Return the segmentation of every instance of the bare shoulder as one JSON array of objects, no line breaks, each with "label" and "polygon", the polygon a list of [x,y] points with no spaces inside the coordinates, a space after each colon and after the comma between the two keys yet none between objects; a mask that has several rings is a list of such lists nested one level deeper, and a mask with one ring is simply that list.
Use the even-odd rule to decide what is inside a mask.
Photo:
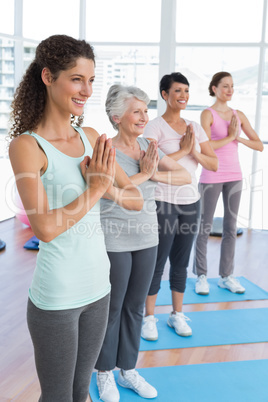
[{"label": "bare shoulder", "polygon": [[208,109],[206,109],[202,111],[201,114],[201,118],[205,119],[206,120],[211,120],[211,121],[213,120],[213,116],[210,110]]},{"label": "bare shoulder", "polygon": [[92,147],[92,149],[95,145],[95,143],[99,135],[97,131],[91,127],[83,127],[83,130],[87,137]]},{"label": "bare shoulder", "polygon": [[29,135],[21,135],[11,140],[9,148],[9,153],[15,153],[36,151],[40,148],[39,147],[36,140],[32,137]]},{"label": "bare shoulder", "polygon": [[236,110],[238,116],[241,121],[246,118],[245,114],[241,111],[240,110]]},{"label": "bare shoulder", "polygon": [[10,160],[12,164],[14,170],[17,172],[21,170],[24,171],[33,171],[40,170],[44,169],[47,164],[47,160],[45,154],[39,146],[35,138],[28,135],[22,135],[13,139],[10,144],[9,151]]}]

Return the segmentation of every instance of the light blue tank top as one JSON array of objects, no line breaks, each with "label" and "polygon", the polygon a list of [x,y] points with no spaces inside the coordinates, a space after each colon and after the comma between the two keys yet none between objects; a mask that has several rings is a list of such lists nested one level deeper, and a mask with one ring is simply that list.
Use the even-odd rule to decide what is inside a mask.
[{"label": "light blue tank top", "polygon": [[[69,229],[47,243],[40,241],[36,265],[31,286],[29,290],[29,296],[31,300],[38,308],[46,310],[59,310],[75,308],[89,304],[102,298],[110,292],[110,284],[109,277],[110,263],[106,251],[103,232],[101,228],[100,217],[100,206],[98,202],[83,218]],[[59,209],[70,203],[85,191],[87,186],[81,173],[80,164],[86,155],[92,156],[92,148],[82,128],[74,127],[79,134],[84,145],[84,154],[80,157],[70,157],[58,150],[50,143],[35,133],[24,133],[35,138],[47,156],[48,166],[46,171],[41,177],[48,199],[50,209]],[[57,224],[61,225],[61,218],[59,213]]]}]

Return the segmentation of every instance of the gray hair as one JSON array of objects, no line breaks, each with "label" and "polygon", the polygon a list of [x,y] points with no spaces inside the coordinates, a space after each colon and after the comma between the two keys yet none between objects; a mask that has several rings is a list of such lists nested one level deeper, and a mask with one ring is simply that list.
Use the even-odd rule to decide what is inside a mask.
[{"label": "gray hair", "polygon": [[118,131],[118,124],[113,120],[113,116],[121,118],[124,114],[127,109],[126,101],[133,98],[137,98],[138,100],[143,101],[147,106],[151,100],[146,93],[140,89],[134,86],[112,85],[108,92],[105,105],[106,107],[106,112],[113,127]]}]

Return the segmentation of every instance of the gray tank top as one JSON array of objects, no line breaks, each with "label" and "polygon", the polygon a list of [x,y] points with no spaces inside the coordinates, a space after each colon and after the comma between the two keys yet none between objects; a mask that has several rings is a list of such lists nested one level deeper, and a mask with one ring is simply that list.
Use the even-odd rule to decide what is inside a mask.
[{"label": "gray tank top", "polygon": [[[155,193],[156,182],[149,180],[138,186],[144,199],[143,209],[140,211],[133,211],[127,210],[110,200],[105,199],[101,199],[101,223],[104,234],[107,251],[114,252],[134,251],[156,246],[158,243],[158,225],[156,212]],[[129,177],[134,175],[140,172],[139,162],[116,149],[116,160]],[[141,150],[146,151],[150,141],[141,137],[137,137]],[[159,149],[159,156],[161,160],[166,155]]]}]

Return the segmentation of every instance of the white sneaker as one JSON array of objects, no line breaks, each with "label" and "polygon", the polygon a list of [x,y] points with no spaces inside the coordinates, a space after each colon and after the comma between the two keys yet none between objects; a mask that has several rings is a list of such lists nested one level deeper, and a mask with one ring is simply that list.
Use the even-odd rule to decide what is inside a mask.
[{"label": "white sneaker", "polygon": [[151,385],[141,376],[140,377],[139,373],[134,369],[130,370],[121,370],[118,376],[118,377],[117,381],[120,386],[131,389],[134,391],[140,396],[144,398],[153,398],[157,397],[157,390]]},{"label": "white sneaker", "polygon": [[203,274],[199,276],[198,277],[195,284],[195,292],[200,295],[208,295],[209,293],[209,284],[208,284],[206,275]]},{"label": "white sneaker", "polygon": [[234,293],[242,294],[245,292],[245,288],[240,284],[239,280],[230,275],[231,276],[223,277],[225,278],[220,278],[218,284],[219,287],[227,289]]},{"label": "white sneaker", "polygon": [[99,396],[102,401],[105,402],[119,402],[120,398],[120,395],[117,387],[115,381],[114,376],[112,371],[108,371],[102,372],[98,371],[97,374],[97,384],[99,392]]},{"label": "white sneaker", "polygon": [[141,332],[141,337],[149,341],[154,341],[158,339],[158,333],[156,323],[159,320],[153,316],[155,315],[150,315],[148,316],[143,318],[143,320]]},{"label": "white sneaker", "polygon": [[170,313],[170,315],[167,322],[168,326],[169,326],[175,329],[175,331],[178,335],[186,337],[192,335],[192,331],[188,324],[185,322],[191,320],[187,317],[181,312],[175,312],[175,313],[176,314]]}]

